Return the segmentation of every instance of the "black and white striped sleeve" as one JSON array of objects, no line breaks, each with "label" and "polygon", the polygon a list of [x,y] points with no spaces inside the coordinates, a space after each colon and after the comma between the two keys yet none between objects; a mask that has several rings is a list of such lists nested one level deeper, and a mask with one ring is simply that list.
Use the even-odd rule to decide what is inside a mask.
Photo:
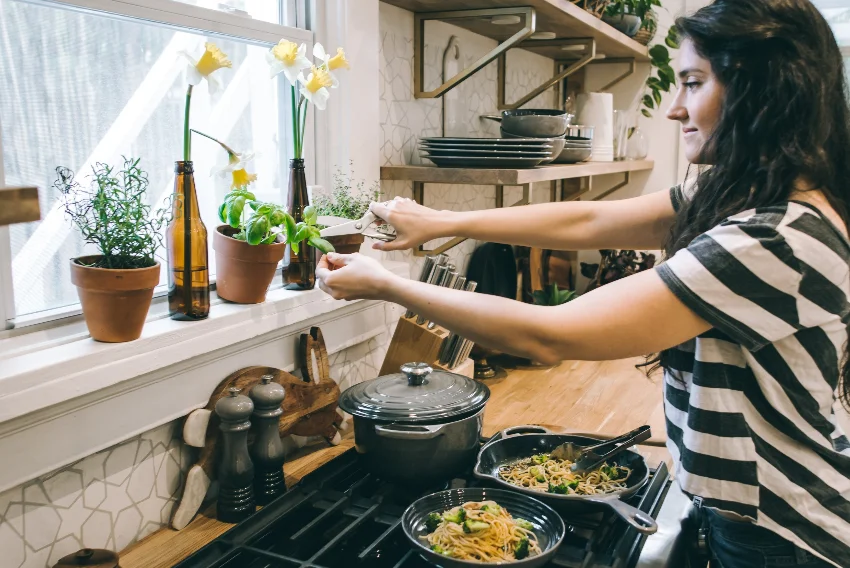
[{"label": "black and white striped sleeve", "polygon": [[685,249],[681,250],[656,269],[663,281],[682,302],[706,321],[751,351],[755,351],[771,343],[792,335],[801,328],[798,306],[800,295],[801,269],[792,249],[777,229],[778,215],[754,215],[747,217],[730,219],[698,237]]}]

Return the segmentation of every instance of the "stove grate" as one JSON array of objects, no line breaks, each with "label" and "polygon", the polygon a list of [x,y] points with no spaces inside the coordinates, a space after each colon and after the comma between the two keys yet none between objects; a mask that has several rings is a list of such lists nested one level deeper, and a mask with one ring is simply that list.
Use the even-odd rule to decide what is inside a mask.
[{"label": "stove grate", "polygon": [[[267,506],[179,564],[178,568],[425,568],[432,566],[413,550],[402,531],[401,518],[405,508],[424,493],[387,483],[363,471],[358,465],[356,452],[349,451],[307,476],[301,483]],[[633,568],[646,538],[610,514],[601,512],[568,518],[567,536],[557,555],[548,566],[562,568]],[[629,502],[655,517],[666,493],[670,476],[664,463],[652,472],[650,480]],[[469,475],[435,490],[461,486],[477,486],[483,483]]]}]

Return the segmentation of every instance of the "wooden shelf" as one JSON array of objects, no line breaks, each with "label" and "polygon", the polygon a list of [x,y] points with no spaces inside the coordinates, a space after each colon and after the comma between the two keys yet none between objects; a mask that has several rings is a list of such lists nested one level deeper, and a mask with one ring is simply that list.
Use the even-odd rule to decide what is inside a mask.
[{"label": "wooden shelf", "polygon": [[[639,61],[649,61],[648,48],[628,37],[568,0],[381,0],[389,4],[416,13],[530,6],[536,10],[536,32],[555,32],[558,38],[594,38],[597,43],[597,53],[603,54],[608,58],[633,58]],[[522,24],[510,25],[495,25],[484,19],[448,19],[452,24],[498,41],[503,41],[522,28]],[[557,47],[534,47],[534,40],[527,40],[520,47],[557,60],[575,59],[574,52],[564,51]]]},{"label": "wooden shelf", "polygon": [[522,185],[531,183],[639,171],[652,170],[655,162],[651,160],[629,161],[631,160],[614,162],[587,162],[576,164],[539,166],[535,168],[525,169],[447,168],[431,166],[381,166],[381,180],[399,180],[430,183],[476,185]]},{"label": "wooden shelf", "polygon": [[0,188],[0,225],[6,225],[36,221],[40,219],[39,196],[37,187],[7,187],[5,188]]}]

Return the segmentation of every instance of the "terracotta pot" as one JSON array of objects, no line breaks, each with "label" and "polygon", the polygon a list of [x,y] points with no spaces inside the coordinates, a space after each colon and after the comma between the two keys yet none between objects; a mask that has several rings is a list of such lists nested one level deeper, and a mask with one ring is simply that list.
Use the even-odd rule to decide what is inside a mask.
[{"label": "terracotta pot", "polygon": [[[337,253],[342,254],[353,254],[359,252],[361,246],[365,241],[364,235],[357,233],[355,234],[327,237],[326,239],[334,248]],[[323,254],[321,250],[315,249],[317,264]]]},{"label": "terracotta pot", "polygon": [[283,258],[286,244],[281,242],[265,245],[251,245],[246,242],[230,237],[238,231],[227,225],[217,227],[213,237],[213,244],[216,260],[216,287],[218,296],[232,302],[246,304],[264,303],[267,290],[274,276],[277,265]]},{"label": "terracotta pot", "polygon": [[87,266],[95,263],[103,256],[93,255],[70,260],[72,283],[76,286],[87,326],[91,337],[98,341],[115,343],[132,341],[140,337],[152,299],[154,288],[159,284],[160,264],[150,267],[138,269],[106,269]]}]

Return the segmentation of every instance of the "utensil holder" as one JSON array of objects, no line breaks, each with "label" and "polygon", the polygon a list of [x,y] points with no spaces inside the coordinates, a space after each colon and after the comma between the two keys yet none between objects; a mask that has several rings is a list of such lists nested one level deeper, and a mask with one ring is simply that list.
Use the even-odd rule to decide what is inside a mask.
[{"label": "utensil holder", "polygon": [[438,325],[429,330],[426,322],[422,324],[416,324],[416,318],[407,318],[401,317],[399,321],[389,347],[380,371],[380,375],[397,373],[399,368],[406,363],[417,361],[428,362],[430,366],[466,376],[472,378],[474,367],[473,359],[467,358],[453,369],[439,363],[439,359],[444,342],[448,340],[451,332]]}]

